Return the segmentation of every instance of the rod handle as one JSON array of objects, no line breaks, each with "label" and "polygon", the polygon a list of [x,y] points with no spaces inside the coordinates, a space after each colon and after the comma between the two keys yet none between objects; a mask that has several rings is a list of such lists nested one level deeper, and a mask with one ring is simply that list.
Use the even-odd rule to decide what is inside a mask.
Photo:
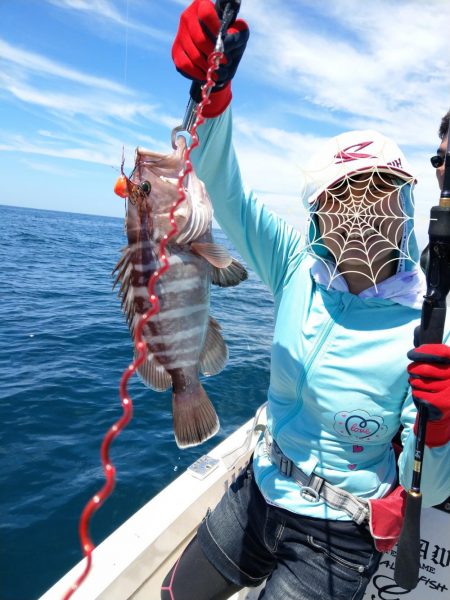
[{"label": "rod handle", "polygon": [[394,574],[394,579],[397,584],[407,590],[413,590],[417,585],[419,576],[420,560],[420,522],[422,499],[421,493],[410,490],[407,495],[404,522],[405,525],[402,530],[398,543],[396,560]]}]

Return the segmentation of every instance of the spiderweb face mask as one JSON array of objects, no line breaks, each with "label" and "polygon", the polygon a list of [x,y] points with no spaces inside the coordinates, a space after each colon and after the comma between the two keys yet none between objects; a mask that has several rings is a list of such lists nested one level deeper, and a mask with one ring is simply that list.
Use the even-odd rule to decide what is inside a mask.
[{"label": "spiderweb face mask", "polygon": [[330,275],[330,283],[341,274],[350,278],[361,277],[369,287],[387,278],[402,269],[406,260],[413,260],[408,251],[408,243],[412,230],[412,207],[411,186],[405,181],[393,175],[375,169],[366,173],[355,173],[345,176],[322,193],[312,208],[309,224],[308,251],[324,261]]}]

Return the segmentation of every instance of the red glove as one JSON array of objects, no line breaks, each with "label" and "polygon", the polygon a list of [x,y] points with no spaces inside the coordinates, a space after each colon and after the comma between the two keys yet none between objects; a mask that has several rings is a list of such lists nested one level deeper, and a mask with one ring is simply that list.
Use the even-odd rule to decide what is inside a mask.
[{"label": "red glove", "polygon": [[[208,57],[215,47],[215,43],[220,27],[220,21],[213,3],[209,0],[196,0],[181,14],[179,26],[172,49],[172,58],[178,71],[185,77],[202,83],[206,81],[206,75],[208,68]],[[207,117],[214,117],[220,115],[227,107],[231,101],[231,80],[235,74],[249,38],[249,30],[245,21],[237,19],[223,37],[224,51],[226,62],[220,65],[213,78],[217,83],[210,95],[210,104],[206,106],[203,114]]]},{"label": "red glove", "polygon": [[[408,352],[408,358],[414,361],[408,366],[409,382],[412,388],[413,399],[417,407],[422,404],[428,408],[428,420],[425,443],[430,447],[442,446],[450,441],[450,347],[443,344],[424,344]],[[414,430],[417,434],[417,419]]]}]

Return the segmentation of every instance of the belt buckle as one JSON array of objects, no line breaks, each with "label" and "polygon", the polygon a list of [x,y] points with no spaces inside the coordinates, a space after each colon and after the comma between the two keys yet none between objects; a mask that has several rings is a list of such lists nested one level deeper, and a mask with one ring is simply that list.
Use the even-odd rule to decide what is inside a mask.
[{"label": "belt buckle", "polygon": [[315,502],[315,503],[319,502],[320,498],[320,494],[314,489],[306,485],[307,486],[300,485],[300,496],[305,500],[312,503]]}]

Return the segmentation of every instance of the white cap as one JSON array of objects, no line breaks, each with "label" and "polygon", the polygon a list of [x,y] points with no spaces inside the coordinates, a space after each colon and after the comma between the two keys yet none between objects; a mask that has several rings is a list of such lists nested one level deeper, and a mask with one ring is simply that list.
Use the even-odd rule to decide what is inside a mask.
[{"label": "white cap", "polygon": [[376,171],[390,174],[411,183],[415,182],[415,177],[411,173],[411,169],[404,155],[396,143],[375,131],[369,130],[347,132],[327,140],[321,147],[320,152],[311,159],[306,169],[306,183],[304,193],[305,204],[310,207],[322,193],[343,178],[352,174]]}]

